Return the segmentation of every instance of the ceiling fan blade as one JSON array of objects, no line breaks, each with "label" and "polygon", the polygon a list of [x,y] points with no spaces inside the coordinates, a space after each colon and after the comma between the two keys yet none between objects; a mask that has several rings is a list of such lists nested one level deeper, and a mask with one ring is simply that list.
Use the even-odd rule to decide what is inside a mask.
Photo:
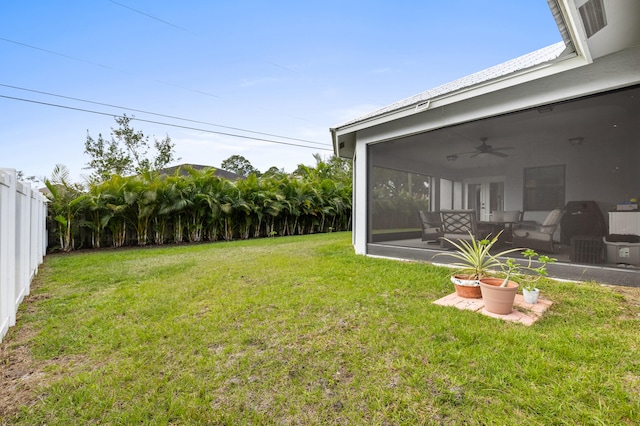
[{"label": "ceiling fan blade", "polygon": [[516,149],[513,147],[494,147],[491,145],[487,144],[487,137],[481,138],[482,144],[476,147],[475,146],[475,151],[463,152],[452,154],[457,156],[466,155],[470,155],[469,159],[470,158],[478,157],[479,155],[484,154],[492,155],[503,158],[508,157],[508,154],[501,152],[502,151]]}]

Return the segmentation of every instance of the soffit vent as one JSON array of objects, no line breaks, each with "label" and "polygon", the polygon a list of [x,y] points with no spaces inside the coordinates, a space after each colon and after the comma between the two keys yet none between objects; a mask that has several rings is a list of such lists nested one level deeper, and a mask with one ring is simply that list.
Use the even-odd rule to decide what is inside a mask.
[{"label": "soffit vent", "polygon": [[607,25],[604,7],[603,0],[590,0],[578,8],[586,32],[587,38],[589,38]]}]

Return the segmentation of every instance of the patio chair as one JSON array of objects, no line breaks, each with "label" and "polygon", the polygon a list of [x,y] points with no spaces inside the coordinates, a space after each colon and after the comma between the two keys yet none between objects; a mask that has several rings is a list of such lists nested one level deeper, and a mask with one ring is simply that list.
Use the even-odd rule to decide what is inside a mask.
[{"label": "patio chair", "polygon": [[512,233],[512,240],[514,247],[521,247],[554,253],[555,251],[553,236],[561,220],[564,211],[560,209],[555,209],[548,214],[544,222],[535,229],[528,229],[514,225]]},{"label": "patio chair", "polygon": [[422,229],[422,241],[439,241],[443,234],[442,227],[442,223],[439,212],[435,212],[419,211],[419,218],[421,223]]},{"label": "patio chair", "polygon": [[[475,210],[470,209],[464,210],[441,210],[440,214],[443,230],[443,237],[453,241],[464,240],[470,241],[472,237],[478,239],[478,234]],[[441,238],[440,242],[442,248],[452,248],[451,244]]]},{"label": "patio chair", "polygon": [[[503,234],[501,237],[501,241],[508,244],[511,243],[511,237],[514,227],[521,223],[523,218],[523,212],[519,210],[513,210],[509,211],[493,211],[490,217],[490,221],[495,223],[493,225],[488,227],[486,225],[483,229],[479,229],[479,234],[496,234],[497,229],[496,224],[502,224]],[[482,228],[480,224],[478,228]]]},{"label": "patio chair", "polygon": [[502,212],[502,221],[506,223],[510,223],[512,224],[517,223],[522,221],[523,217],[523,212],[519,210],[516,210],[512,211],[506,211]]}]

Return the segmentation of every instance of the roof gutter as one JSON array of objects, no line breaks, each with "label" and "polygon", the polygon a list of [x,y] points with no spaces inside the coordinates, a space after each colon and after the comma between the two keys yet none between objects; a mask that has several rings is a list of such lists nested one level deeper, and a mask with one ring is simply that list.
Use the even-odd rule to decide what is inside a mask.
[{"label": "roof gutter", "polygon": [[[592,63],[593,59],[587,43],[587,36],[576,4],[576,0],[547,0],[548,2],[560,31],[567,45],[571,43],[577,55],[583,58],[587,64]],[[559,10],[559,15],[555,12]],[[569,38],[569,43],[565,40]]]},{"label": "roof gutter", "polygon": [[[557,67],[553,74],[582,66],[587,63],[574,52],[557,60],[537,65],[533,67],[463,88],[431,98],[400,108],[377,115],[361,121],[330,129],[333,136],[346,131],[351,132],[415,114],[438,108],[463,99],[477,96],[539,78],[549,67]],[[472,93],[472,97],[467,95]]]}]

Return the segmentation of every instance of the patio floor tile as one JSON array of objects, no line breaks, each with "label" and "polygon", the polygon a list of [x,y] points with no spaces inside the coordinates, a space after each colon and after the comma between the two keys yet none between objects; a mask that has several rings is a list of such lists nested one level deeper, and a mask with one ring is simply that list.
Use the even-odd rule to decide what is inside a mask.
[{"label": "patio floor tile", "polygon": [[513,309],[511,313],[502,315],[489,312],[484,309],[484,303],[483,299],[472,299],[460,297],[454,292],[433,302],[434,304],[442,306],[449,306],[464,310],[469,310],[481,313],[487,316],[513,322],[517,322],[527,326],[534,324],[554,302],[540,298],[537,304],[533,304],[525,303],[522,295],[517,294],[513,306],[521,309]]}]

